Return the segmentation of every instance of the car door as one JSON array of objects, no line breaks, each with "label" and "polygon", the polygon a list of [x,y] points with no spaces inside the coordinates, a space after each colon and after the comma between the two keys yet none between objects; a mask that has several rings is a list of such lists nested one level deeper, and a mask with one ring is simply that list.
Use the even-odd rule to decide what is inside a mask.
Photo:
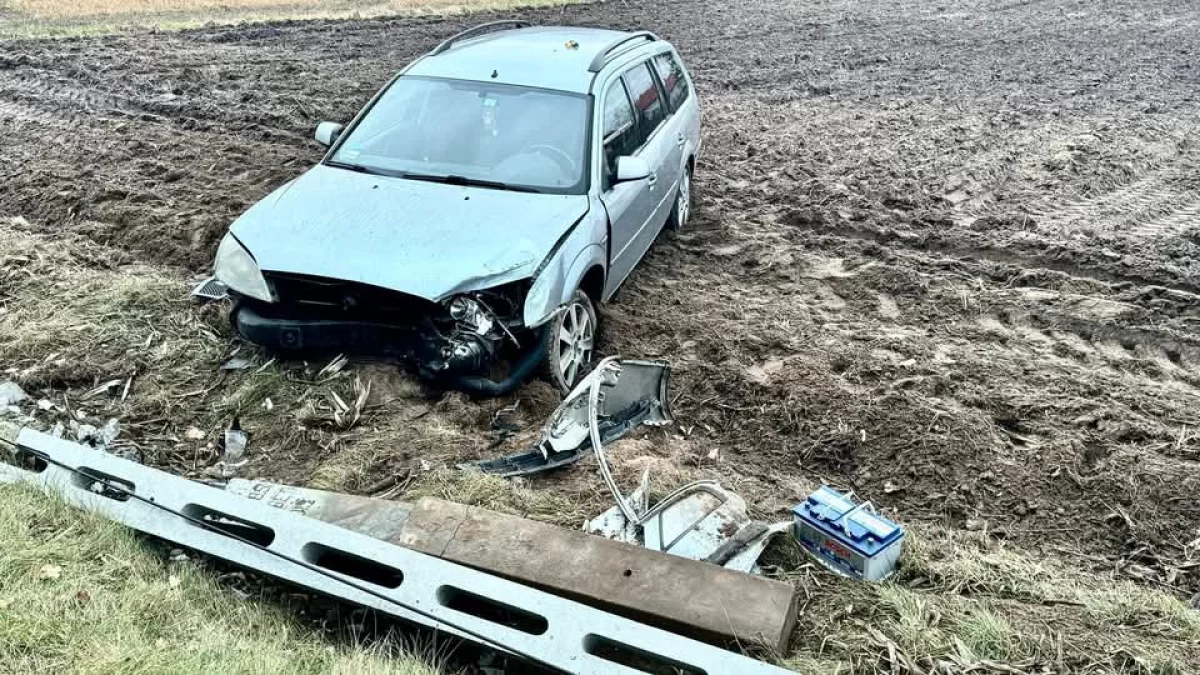
[{"label": "car door", "polygon": [[645,180],[616,183],[617,161],[621,156],[633,156],[638,152],[640,144],[637,122],[623,79],[617,77],[607,87],[600,102],[602,117],[601,177],[601,199],[608,213],[610,223],[609,262],[605,295],[610,295],[627,276],[642,254],[636,246],[641,231],[652,218],[656,204]]},{"label": "car door", "polygon": [[638,122],[641,145],[639,153],[650,165],[652,172],[648,187],[655,197],[654,216],[640,235],[643,253],[653,242],[673,207],[679,178],[679,161],[672,162],[672,156],[678,156],[680,152],[669,130],[669,108],[651,68],[650,61],[645,61],[625,72],[623,77],[634,105],[635,116]]},{"label": "car door", "polygon": [[[669,215],[673,185],[677,178],[667,166],[670,150],[663,144],[670,139],[660,132],[666,116],[665,104],[646,62],[642,61],[609,84],[601,102],[603,113],[601,198],[608,212],[611,226],[610,263],[605,295],[611,295],[642,258]],[[648,163],[651,173],[647,179],[615,183],[617,161],[620,156],[638,156]]]},{"label": "car door", "polygon": [[674,141],[670,159],[671,165],[679,168],[681,179],[684,168],[685,153],[695,152],[699,134],[699,118],[696,101],[691,95],[689,80],[677,55],[672,50],[656,54],[651,61],[671,112],[665,133]]}]

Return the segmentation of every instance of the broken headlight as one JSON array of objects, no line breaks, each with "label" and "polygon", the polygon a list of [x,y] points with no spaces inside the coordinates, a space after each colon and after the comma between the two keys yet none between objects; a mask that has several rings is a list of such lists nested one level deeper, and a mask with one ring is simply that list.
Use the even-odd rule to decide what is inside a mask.
[{"label": "broken headlight", "polygon": [[274,297],[257,263],[247,250],[231,234],[227,234],[220,243],[214,267],[214,273],[218,279],[230,288],[244,295],[267,302],[274,302]]}]

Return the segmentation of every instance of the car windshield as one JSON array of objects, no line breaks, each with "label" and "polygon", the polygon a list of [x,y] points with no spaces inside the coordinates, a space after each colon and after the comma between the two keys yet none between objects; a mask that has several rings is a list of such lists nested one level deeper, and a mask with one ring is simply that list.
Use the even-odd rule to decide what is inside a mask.
[{"label": "car windshield", "polygon": [[352,129],[327,163],[343,168],[419,180],[538,192],[580,194],[586,191],[588,99],[581,95],[485,82],[405,76],[396,80]]}]

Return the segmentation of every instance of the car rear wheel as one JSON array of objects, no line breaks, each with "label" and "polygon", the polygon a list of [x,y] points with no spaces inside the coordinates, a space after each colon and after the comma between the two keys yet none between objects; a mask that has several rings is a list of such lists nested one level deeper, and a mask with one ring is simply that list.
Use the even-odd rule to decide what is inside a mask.
[{"label": "car rear wheel", "polygon": [[691,215],[692,201],[692,169],[689,165],[684,171],[681,177],[676,202],[666,224],[669,230],[680,231],[687,223]]},{"label": "car rear wheel", "polygon": [[548,328],[551,332],[545,362],[548,379],[564,394],[568,393],[591,369],[597,332],[597,314],[591,298],[581,290],[577,290],[571,300],[551,322]]}]

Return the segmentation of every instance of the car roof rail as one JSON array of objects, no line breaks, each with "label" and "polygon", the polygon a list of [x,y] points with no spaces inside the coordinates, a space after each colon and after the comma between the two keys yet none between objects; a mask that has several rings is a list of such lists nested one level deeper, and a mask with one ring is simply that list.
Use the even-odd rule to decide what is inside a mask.
[{"label": "car roof rail", "polygon": [[450,49],[456,42],[488,32],[502,27],[506,29],[518,29],[532,27],[533,23],[523,20],[501,20],[477,25],[454,35],[441,43],[428,54],[432,57],[443,53]]},{"label": "car roof rail", "polygon": [[608,44],[598,53],[589,66],[588,70],[592,73],[599,73],[611,59],[619,55],[613,53],[621,47],[629,43],[639,40],[644,40],[650,42],[657,41],[659,38],[655,34],[648,31],[639,31],[621,37]]}]

